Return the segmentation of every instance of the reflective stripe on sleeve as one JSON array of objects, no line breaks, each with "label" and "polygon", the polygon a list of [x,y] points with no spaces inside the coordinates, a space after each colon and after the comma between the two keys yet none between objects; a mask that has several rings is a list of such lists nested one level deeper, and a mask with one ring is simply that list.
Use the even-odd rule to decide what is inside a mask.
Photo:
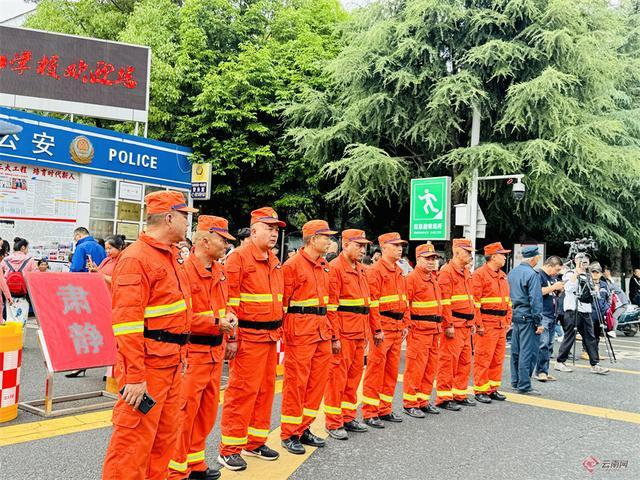
[{"label": "reflective stripe on sleeve", "polygon": [[320,304],[320,299],[318,298],[309,298],[311,299],[301,300],[292,300],[288,303],[290,307],[295,306],[301,307],[310,306],[319,306]]},{"label": "reflective stripe on sleeve", "polygon": [[135,321],[133,322],[127,322],[114,324],[112,328],[113,328],[114,336],[127,335],[132,334],[143,333],[144,329],[144,321]]},{"label": "reflective stripe on sleeve", "polygon": [[416,308],[428,308],[437,307],[438,305],[438,301],[436,300],[432,300],[434,301],[417,301],[411,302],[411,307]]},{"label": "reflective stripe on sleeve", "polygon": [[149,306],[145,308],[144,313],[144,318],[153,318],[182,312],[187,310],[187,306],[186,301],[182,299],[178,301],[170,304],[153,306]]},{"label": "reflective stripe on sleeve", "polygon": [[383,296],[379,298],[379,303],[382,304],[387,303],[396,302],[400,301],[400,295],[396,294],[394,295]]},{"label": "reflective stripe on sleeve", "polygon": [[364,306],[365,304],[365,299],[363,298],[359,298],[355,299],[339,299],[338,302],[340,306]]}]

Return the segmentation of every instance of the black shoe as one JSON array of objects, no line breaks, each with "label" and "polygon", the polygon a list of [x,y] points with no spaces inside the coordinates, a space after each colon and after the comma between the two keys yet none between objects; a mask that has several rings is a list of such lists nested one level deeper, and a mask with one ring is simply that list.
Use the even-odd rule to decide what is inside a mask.
[{"label": "black shoe", "polygon": [[345,423],[343,427],[348,432],[355,432],[360,433],[367,432],[368,428],[357,420],[352,420],[352,421]]},{"label": "black shoe", "polygon": [[327,433],[333,438],[339,440],[347,440],[348,436],[347,431],[343,428],[338,428],[336,429],[326,429]]},{"label": "black shoe", "polygon": [[300,455],[306,453],[306,451],[300,440],[297,436],[293,436],[289,438],[281,441],[281,445],[289,452],[293,454]]},{"label": "black shoe", "polygon": [[403,412],[411,417],[416,418],[425,418],[425,414],[418,408],[403,408]]},{"label": "black shoe", "polygon": [[242,458],[240,454],[234,454],[227,456],[219,455],[217,461],[222,465],[228,469],[232,471],[239,471],[244,470],[248,467],[246,461]]},{"label": "black shoe", "polygon": [[476,400],[481,403],[488,404],[492,403],[492,401],[488,394],[476,394],[475,397]]},{"label": "black shoe", "polygon": [[440,409],[434,405],[428,404],[426,406],[420,407],[420,410],[425,413],[430,414],[440,414]]},{"label": "black shoe", "polygon": [[381,429],[385,428],[385,426],[383,422],[377,417],[374,417],[370,418],[364,419],[364,423],[369,426],[374,428]]},{"label": "black shoe", "polygon": [[445,401],[438,405],[441,408],[439,409],[443,409],[453,411],[458,411],[462,410],[462,407],[452,401]]},{"label": "black shoe", "polygon": [[462,400],[455,400],[455,401],[458,405],[469,406],[476,406],[476,402],[468,398],[466,398]]},{"label": "black shoe", "polygon": [[188,480],[218,480],[221,476],[221,472],[218,470],[216,470],[209,468],[204,471],[192,471],[187,479]]},{"label": "black shoe", "polygon": [[315,435],[308,429],[303,432],[300,438],[300,443],[310,446],[320,448],[325,446],[325,440]]},{"label": "black shoe", "polygon": [[265,445],[263,445],[258,448],[254,450],[242,450],[243,455],[251,456],[260,458],[264,460],[271,461],[277,460],[279,457],[279,453]]},{"label": "black shoe", "polygon": [[80,376],[85,377],[86,375],[86,369],[82,369],[66,374],[65,373],[65,377],[70,378],[76,378]]},{"label": "black shoe", "polygon": [[382,420],[395,423],[399,423],[403,422],[403,419],[398,415],[394,412],[390,412],[392,413],[378,417]]},{"label": "black shoe", "polygon": [[493,391],[489,396],[492,400],[503,401],[505,401],[507,397],[499,392],[497,391]]}]

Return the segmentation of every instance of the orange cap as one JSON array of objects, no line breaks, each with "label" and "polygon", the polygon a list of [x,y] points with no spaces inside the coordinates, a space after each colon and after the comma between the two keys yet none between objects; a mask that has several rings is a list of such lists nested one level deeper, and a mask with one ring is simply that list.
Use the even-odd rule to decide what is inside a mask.
[{"label": "orange cap", "polygon": [[323,220],[311,220],[304,224],[302,229],[303,237],[306,237],[316,235],[324,235],[329,236],[334,235],[338,233],[337,231],[331,230],[327,222]]},{"label": "orange cap", "polygon": [[496,242],[485,246],[484,249],[484,254],[486,255],[501,254],[506,254],[511,252],[511,250],[508,250],[504,248],[500,242]]},{"label": "orange cap", "polygon": [[365,230],[355,229],[347,229],[342,231],[342,242],[353,242],[363,244],[368,244],[372,243],[366,237]]},{"label": "orange cap", "polygon": [[389,232],[391,233],[386,233],[379,236],[378,239],[379,245],[388,244],[400,244],[404,245],[408,243],[406,240],[402,240],[400,234],[396,232]]},{"label": "orange cap", "polygon": [[231,240],[235,240],[235,237],[229,234],[228,225],[228,221],[221,217],[204,215],[200,215],[198,218],[197,231],[207,231],[210,233],[216,233],[226,239]]},{"label": "orange cap", "polygon": [[278,216],[274,209],[270,207],[262,207],[251,212],[251,225],[258,223],[276,224],[280,227],[286,227],[286,222],[279,220]]},{"label": "orange cap", "polygon": [[416,257],[431,257],[433,256],[440,257],[440,254],[435,251],[435,248],[433,244],[422,244],[417,247],[416,248]]},{"label": "orange cap", "polygon": [[453,239],[453,247],[456,247],[461,248],[470,252],[474,252],[471,241],[468,239],[463,239]]},{"label": "orange cap", "polygon": [[164,213],[168,213],[172,211],[178,211],[188,213],[197,213],[198,209],[189,207],[182,193],[180,192],[168,190],[169,191],[159,191],[153,192],[145,196],[145,203],[147,207],[147,215]]}]

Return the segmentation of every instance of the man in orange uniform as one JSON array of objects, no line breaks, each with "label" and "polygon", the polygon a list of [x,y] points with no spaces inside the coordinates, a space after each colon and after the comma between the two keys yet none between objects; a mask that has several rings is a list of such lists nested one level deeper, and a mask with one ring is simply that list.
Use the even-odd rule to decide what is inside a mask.
[{"label": "man in orange uniform", "polygon": [[[214,424],[218,409],[220,386],[224,352],[223,333],[232,333],[236,319],[234,314],[226,311],[228,293],[225,268],[217,261],[224,257],[229,240],[235,240],[229,233],[227,220],[214,216],[200,215],[193,237],[194,250],[184,264],[191,286],[193,318],[187,351],[188,368],[183,381],[182,395],[181,430],[169,468],[169,479],[194,479],[215,480],[220,477],[220,471],[209,469],[205,460],[205,442]],[[235,337],[228,340],[235,342]]]},{"label": "man in orange uniform", "polygon": [[506,344],[506,333],[511,322],[511,311],[510,290],[506,274],[501,270],[506,262],[506,254],[511,251],[504,249],[500,242],[496,242],[483,247],[487,262],[475,271],[472,276],[473,290],[475,301],[481,305],[480,312],[476,316],[476,321],[478,337],[475,344],[474,363],[474,388],[476,400],[482,403],[491,403],[492,399],[502,401],[507,398],[497,390],[501,383]]},{"label": "man in orange uniform", "polygon": [[330,236],[337,233],[330,229],[326,221],[318,220],[310,220],[302,228],[304,246],[283,265],[285,287],[284,294],[285,317],[284,322],[284,338],[286,347],[284,359],[284,381],[282,399],[281,432],[282,446],[292,454],[305,454],[304,444],[315,447],[324,447],[325,441],[312,433],[309,427],[316,417],[322,399],[328,376],[332,352],[339,353],[339,344],[338,337],[332,337],[332,329],[327,316],[327,306],[329,302],[329,267],[323,256],[327,253],[331,241]]},{"label": "man in orange uniform", "polygon": [[381,235],[377,238],[383,255],[367,272],[372,301],[370,315],[374,316],[374,322],[380,324],[384,334],[384,339],[381,345],[370,349],[363,387],[363,416],[367,425],[376,428],[384,428],[383,420],[391,422],[402,422],[402,418],[392,411],[392,402],[398,375],[402,343],[408,332],[409,311],[407,299],[406,281],[396,263],[401,258],[403,247],[407,242],[401,238],[399,233],[394,232]]},{"label": "man in orange uniform", "polygon": [[474,406],[475,402],[466,396],[471,367],[472,354],[471,349],[471,337],[475,332],[474,320],[477,307],[474,301],[469,265],[472,260],[472,246],[470,240],[464,239],[453,239],[453,258],[441,269],[438,279],[442,295],[443,315],[443,325],[444,331],[441,336],[437,376],[437,405],[448,410],[457,411],[461,409],[460,405]]},{"label": "man in orange uniform", "polygon": [[[175,243],[184,240],[188,222],[187,214],[198,210],[188,207],[182,194],[174,191],[157,191],[146,196],[147,216],[147,231],[121,254],[113,275],[112,290],[112,322],[118,350],[116,369],[118,382],[122,393],[113,410],[113,430],[103,467],[103,479],[113,480],[166,479],[168,466],[178,434],[179,424],[176,420],[180,407],[180,392],[185,354],[183,347],[186,343],[192,318],[189,282],[180,260]],[[145,394],[157,403],[145,415],[138,410]]]},{"label": "man in orange uniform", "polygon": [[325,391],[324,405],[326,430],[332,438],[345,441],[348,437],[347,431],[362,433],[369,429],[356,419],[357,401],[357,390],[361,381],[364,364],[364,352],[366,339],[371,331],[376,346],[381,344],[383,337],[381,328],[370,315],[370,293],[365,268],[360,262],[365,252],[366,245],[370,243],[363,230],[347,229],[342,232],[342,253],[330,263],[330,279],[328,317],[332,325],[334,354],[331,361],[329,376]]},{"label": "man in orange uniform", "polygon": [[218,462],[231,470],[245,470],[247,465],[240,453],[266,460],[278,460],[279,454],[265,445],[270,429],[271,412],[274,394],[277,359],[277,341],[281,338],[282,330],[284,280],[280,263],[272,250],[278,241],[279,228],[287,225],[279,219],[276,212],[271,207],[264,207],[251,212],[251,241],[231,252],[226,262],[228,278],[229,298],[228,305],[238,317],[238,335],[237,352],[230,364],[229,382],[225,393],[221,424],[221,441]]},{"label": "man in orange uniform", "polygon": [[411,318],[410,331],[407,341],[406,360],[403,387],[403,394],[404,412],[410,416],[417,418],[425,418],[425,413],[438,414],[440,410],[429,403],[438,362],[439,337],[442,331],[441,327],[442,317],[441,292],[437,281],[438,261],[439,255],[432,244],[423,244],[416,247],[416,268],[407,276],[407,287]]}]

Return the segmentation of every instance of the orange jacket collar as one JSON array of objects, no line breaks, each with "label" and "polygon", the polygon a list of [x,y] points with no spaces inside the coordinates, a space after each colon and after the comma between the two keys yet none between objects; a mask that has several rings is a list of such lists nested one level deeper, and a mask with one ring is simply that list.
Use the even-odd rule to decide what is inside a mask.
[{"label": "orange jacket collar", "polygon": [[387,270],[395,272],[396,270],[396,266],[394,262],[393,266],[383,259],[385,258],[380,257],[379,262],[382,262],[383,266],[388,269]]},{"label": "orange jacket collar", "polygon": [[318,257],[318,259],[314,261],[306,251],[303,247],[299,249],[298,253],[302,255],[306,260],[315,265],[320,266],[325,266],[326,264],[326,260],[323,256]]},{"label": "orange jacket collar", "polygon": [[270,248],[268,251],[268,257],[265,257],[264,252],[259,249],[252,240],[248,244],[247,248],[249,248],[256,261],[266,261],[271,264],[275,262],[275,264],[279,263],[279,260]]},{"label": "orange jacket collar", "polygon": [[139,239],[144,242],[151,246],[160,250],[164,250],[170,253],[172,253],[174,249],[173,245],[168,245],[164,243],[160,242],[154,238],[143,232],[140,234]]},{"label": "orange jacket collar", "polygon": [[343,265],[344,270],[348,273],[353,274],[358,274],[358,263],[356,263],[356,268],[353,267],[351,263],[346,257],[344,253],[343,252],[338,255],[338,257]]},{"label": "orange jacket collar", "polygon": [[212,273],[208,270],[206,268],[202,263],[196,256],[193,252],[189,256],[186,261],[192,263],[200,277],[205,278],[212,277]]}]

